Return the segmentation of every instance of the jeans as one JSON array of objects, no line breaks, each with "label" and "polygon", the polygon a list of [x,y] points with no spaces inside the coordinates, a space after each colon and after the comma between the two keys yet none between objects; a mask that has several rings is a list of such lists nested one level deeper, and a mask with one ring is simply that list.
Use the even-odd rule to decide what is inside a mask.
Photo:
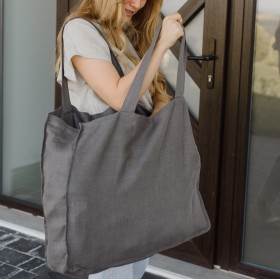
[{"label": "jeans", "polygon": [[94,274],[90,274],[88,278],[89,279],[141,279],[143,275],[144,274],[149,262],[149,258],[146,258],[146,259],[136,262],[121,266],[117,267],[110,268],[101,272]]}]

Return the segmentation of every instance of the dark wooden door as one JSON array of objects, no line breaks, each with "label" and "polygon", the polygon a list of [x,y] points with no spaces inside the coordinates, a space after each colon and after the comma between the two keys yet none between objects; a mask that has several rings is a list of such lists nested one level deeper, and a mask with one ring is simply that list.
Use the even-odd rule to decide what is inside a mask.
[{"label": "dark wooden door", "polygon": [[[188,82],[193,85],[185,88],[188,93],[188,98],[193,105],[191,107],[192,122],[196,141],[200,152],[202,163],[202,167],[200,181],[200,189],[208,213],[211,220],[212,226],[211,230],[206,234],[183,244],[175,248],[164,251],[162,254],[210,268],[213,268],[214,248],[216,233],[217,191],[220,151],[221,128],[222,112],[222,106],[224,87],[224,65],[228,0],[186,0],[184,5],[180,0],[181,5],[176,9],[181,13],[187,32],[187,42],[189,46],[190,55],[210,55],[213,51],[213,40],[215,43],[217,61],[189,61],[186,68],[189,77]],[[172,60],[178,58],[179,48],[178,42],[167,56],[167,60],[171,61],[171,65],[166,64],[166,78],[170,85],[169,89],[172,91],[172,77],[177,66],[172,65]],[[58,10],[58,24],[61,24],[61,19],[73,5],[77,4],[77,0],[60,0]],[[170,8],[177,8],[178,3],[170,2],[170,0],[165,0],[164,5],[163,12],[170,12]],[[191,45],[196,28],[198,28],[201,37],[196,44]],[[57,98],[57,105],[60,105],[60,98]],[[58,96],[60,96],[58,88],[57,90]]]}]

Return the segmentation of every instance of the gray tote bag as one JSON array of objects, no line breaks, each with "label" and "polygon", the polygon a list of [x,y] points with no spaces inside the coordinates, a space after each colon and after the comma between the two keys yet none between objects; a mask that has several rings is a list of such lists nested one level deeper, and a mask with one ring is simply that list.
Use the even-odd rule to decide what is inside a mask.
[{"label": "gray tote bag", "polygon": [[[51,270],[77,278],[144,259],[164,250],[174,247],[206,232],[210,229],[210,222],[199,191],[200,157],[193,136],[187,104],[183,96],[185,80],[185,67],[187,55],[185,37],[182,39],[179,62],[176,91],[174,99],[154,116],[145,115],[141,110],[137,112],[137,100],[145,74],[161,29],[159,25],[151,45],[134,80],[120,112],[117,112],[110,108],[104,112],[93,116],[77,110],[71,103],[63,66],[62,106],[53,112],[49,113],[46,121],[41,159],[42,194],[45,228],[45,248],[46,264]],[[120,73],[121,71],[116,59],[111,52],[113,63]]]}]

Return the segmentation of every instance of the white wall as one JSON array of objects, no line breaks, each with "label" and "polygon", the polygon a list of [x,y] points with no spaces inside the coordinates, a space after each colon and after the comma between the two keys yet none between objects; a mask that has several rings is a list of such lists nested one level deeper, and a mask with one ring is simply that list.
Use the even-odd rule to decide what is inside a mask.
[{"label": "white wall", "polygon": [[55,57],[56,23],[56,0],[4,0],[4,74],[3,79],[4,99],[3,109],[4,107],[3,156],[3,182],[4,194],[9,194],[10,174],[12,169],[35,163],[40,161],[40,157],[43,134],[43,128],[47,113],[54,109],[55,78],[54,69]]}]

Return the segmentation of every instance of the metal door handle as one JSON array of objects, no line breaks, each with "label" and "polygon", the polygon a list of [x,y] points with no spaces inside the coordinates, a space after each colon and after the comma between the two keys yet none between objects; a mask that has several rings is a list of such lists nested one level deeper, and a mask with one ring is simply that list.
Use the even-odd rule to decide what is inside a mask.
[{"label": "metal door handle", "polygon": [[206,80],[204,80],[208,89],[212,89],[214,88],[215,74],[215,59],[216,61],[218,57],[216,55],[216,40],[213,38],[212,37],[209,41],[207,48],[206,47],[205,52],[209,53],[209,55],[195,56],[192,55],[188,56],[188,60],[203,61],[210,61],[205,66],[207,69],[207,76],[202,78]]},{"label": "metal door handle", "polygon": [[208,55],[204,55],[202,56],[188,56],[188,60],[196,60],[205,61],[209,61],[216,60],[217,58],[217,57],[213,55],[210,55],[206,56]]}]

